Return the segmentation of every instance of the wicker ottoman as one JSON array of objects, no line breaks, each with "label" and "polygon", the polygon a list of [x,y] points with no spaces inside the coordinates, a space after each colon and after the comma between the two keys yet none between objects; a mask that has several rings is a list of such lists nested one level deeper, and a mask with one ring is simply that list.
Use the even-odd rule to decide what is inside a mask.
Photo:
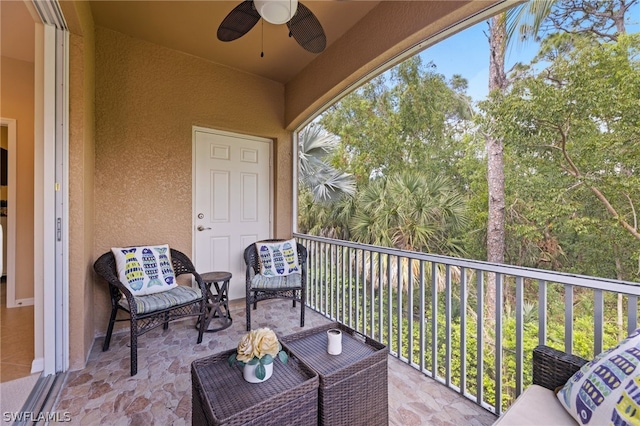
[{"label": "wicker ottoman", "polygon": [[[352,329],[339,323],[334,323],[301,332],[281,339],[283,346],[317,372],[320,380],[319,391],[319,424],[328,426],[339,425],[388,425],[388,391],[387,348],[382,344],[359,334]],[[327,350],[327,331],[331,328],[342,329],[342,353],[338,355],[328,355]]]},{"label": "wicker ottoman", "polygon": [[192,425],[199,425],[307,425],[317,423],[318,401],[318,375],[292,355],[287,364],[283,364],[278,360],[274,361],[273,376],[262,383],[252,384],[243,380],[241,366],[228,366],[227,359],[235,349],[194,361],[191,366],[192,384]]}]

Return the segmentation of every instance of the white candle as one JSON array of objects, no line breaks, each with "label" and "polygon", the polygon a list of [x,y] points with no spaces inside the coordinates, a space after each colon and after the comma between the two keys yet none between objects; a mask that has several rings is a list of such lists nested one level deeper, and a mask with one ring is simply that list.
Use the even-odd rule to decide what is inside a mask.
[{"label": "white candle", "polygon": [[327,350],[330,355],[339,355],[342,351],[342,334],[341,330],[337,329],[331,329],[327,331],[328,343]]}]

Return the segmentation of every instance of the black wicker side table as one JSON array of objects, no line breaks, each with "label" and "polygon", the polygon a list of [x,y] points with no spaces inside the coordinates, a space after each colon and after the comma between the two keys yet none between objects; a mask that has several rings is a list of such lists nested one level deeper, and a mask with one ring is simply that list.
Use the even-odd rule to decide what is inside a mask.
[{"label": "black wicker side table", "polygon": [[[360,334],[350,328],[339,323],[332,323],[281,338],[283,347],[292,353],[318,373],[319,379],[319,425],[360,425],[364,426],[377,425],[388,425],[388,378],[387,363],[388,351],[386,346]],[[336,328],[342,330],[342,353],[338,355],[328,355],[327,350],[327,329]]]},{"label": "black wicker side table", "polygon": [[236,349],[193,361],[191,366],[192,388],[192,425],[222,425],[226,426],[247,425],[264,426],[297,425],[302,426],[315,425],[318,421],[318,375],[293,355],[285,365],[278,360],[274,362],[273,375],[267,380],[261,383],[249,383],[244,380],[240,365],[229,366],[227,359]]},{"label": "black wicker side table", "polygon": [[[207,311],[204,330],[206,332],[216,332],[227,328],[232,325],[232,319],[228,304],[228,299],[229,283],[232,276],[230,272],[217,271],[215,272],[208,272],[201,275],[203,281],[206,286],[208,294],[207,305]],[[216,319],[217,326],[209,329],[212,319]]]}]

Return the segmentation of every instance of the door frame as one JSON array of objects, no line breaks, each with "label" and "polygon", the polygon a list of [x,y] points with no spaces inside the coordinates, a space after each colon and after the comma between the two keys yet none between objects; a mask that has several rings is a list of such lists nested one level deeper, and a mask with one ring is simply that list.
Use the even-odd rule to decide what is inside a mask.
[{"label": "door frame", "polygon": [[16,171],[17,127],[17,123],[15,119],[0,117],[0,125],[8,127],[7,178],[7,229],[2,230],[7,239],[6,270],[6,282],[7,290],[6,307],[9,308],[33,304],[33,299],[28,304],[26,300],[18,304],[15,298],[15,270],[16,218]]},{"label": "door frame", "polygon": [[41,0],[30,0],[43,22],[35,24],[36,31],[34,141],[34,357],[31,372],[41,372],[44,377],[69,370],[69,359],[68,214],[68,142],[69,35],[57,1],[45,2]]},{"label": "door frame", "polygon": [[192,245],[193,263],[197,266],[196,239],[196,183],[196,132],[203,132],[223,136],[254,140],[257,142],[268,142],[269,146],[269,238],[273,238],[275,222],[274,219],[274,160],[274,140],[269,138],[233,132],[198,126],[192,126],[192,229]]}]

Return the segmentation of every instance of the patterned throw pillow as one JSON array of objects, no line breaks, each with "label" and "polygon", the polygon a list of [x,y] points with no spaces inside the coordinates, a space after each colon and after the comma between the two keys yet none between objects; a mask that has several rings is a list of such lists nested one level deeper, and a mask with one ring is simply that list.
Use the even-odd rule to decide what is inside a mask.
[{"label": "patterned throw pillow", "polygon": [[165,245],[113,248],[111,250],[115,257],[117,272],[119,279],[131,292],[134,296],[140,296],[162,292],[174,288],[177,284],[170,256],[169,245]]},{"label": "patterned throw pillow", "polygon": [[614,425],[619,426],[640,424],[640,328],[630,335],[617,346],[600,354],[574,374],[559,392],[557,396],[563,406],[572,417],[581,425]]},{"label": "patterned throw pillow", "polygon": [[259,255],[260,263],[261,275],[268,277],[283,276],[295,273],[301,273],[301,269],[298,260],[297,245],[295,239],[278,242],[256,242],[256,248]]}]

